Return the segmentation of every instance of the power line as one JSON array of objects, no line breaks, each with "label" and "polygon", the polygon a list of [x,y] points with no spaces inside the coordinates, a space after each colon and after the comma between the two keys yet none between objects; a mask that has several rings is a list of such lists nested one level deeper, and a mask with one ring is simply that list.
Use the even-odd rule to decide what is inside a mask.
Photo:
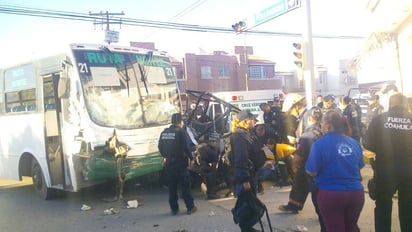
[{"label": "power line", "polygon": [[[187,7],[183,10],[170,19],[170,20],[174,22],[184,16],[191,12],[195,9],[200,6],[204,3],[208,1],[206,0],[199,0]],[[152,35],[156,33],[155,29],[150,32],[146,34],[145,39],[149,38]]]},{"label": "power line", "polygon": [[[134,26],[153,28],[176,30],[195,32],[222,33],[228,33],[233,34],[234,32],[232,28],[226,27],[220,27],[178,23],[149,20],[113,17],[110,19],[116,21],[125,25]],[[7,14],[30,16],[40,17],[61,19],[83,21],[94,22],[97,20],[101,20],[101,17],[79,13],[63,11],[49,10],[34,8],[21,7],[6,5],[0,5],[0,13]],[[300,37],[303,35],[299,33],[275,32],[251,30],[247,30],[242,32],[251,35],[277,36],[294,37]],[[330,35],[325,34],[321,35],[315,35],[312,37],[318,38],[341,39],[362,39],[365,37],[358,36],[336,35]]]},{"label": "power line", "polygon": [[171,19],[173,20],[177,20],[185,15],[186,15],[191,12],[198,7],[208,1],[206,0],[199,0],[197,1],[186,8],[182,11],[180,12]]}]

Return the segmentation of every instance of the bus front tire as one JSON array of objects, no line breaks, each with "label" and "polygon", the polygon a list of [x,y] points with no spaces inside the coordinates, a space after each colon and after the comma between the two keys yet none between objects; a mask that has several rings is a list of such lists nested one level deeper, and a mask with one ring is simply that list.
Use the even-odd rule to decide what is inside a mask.
[{"label": "bus front tire", "polygon": [[52,196],[52,189],[48,188],[47,187],[43,173],[41,168],[38,162],[34,159],[33,158],[32,167],[32,178],[34,189],[37,195],[39,195],[42,199],[47,200],[49,200]]}]

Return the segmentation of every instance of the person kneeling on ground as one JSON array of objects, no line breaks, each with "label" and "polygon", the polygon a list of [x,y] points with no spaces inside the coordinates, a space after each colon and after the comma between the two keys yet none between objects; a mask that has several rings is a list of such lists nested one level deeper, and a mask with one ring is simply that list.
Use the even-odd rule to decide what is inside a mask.
[{"label": "person kneeling on ground", "polygon": [[217,199],[220,197],[215,193],[217,192],[216,187],[216,168],[218,160],[218,154],[217,150],[212,147],[211,145],[204,143],[200,144],[199,143],[197,150],[200,157],[200,174],[202,178],[205,182],[207,190],[206,189],[207,199]]}]

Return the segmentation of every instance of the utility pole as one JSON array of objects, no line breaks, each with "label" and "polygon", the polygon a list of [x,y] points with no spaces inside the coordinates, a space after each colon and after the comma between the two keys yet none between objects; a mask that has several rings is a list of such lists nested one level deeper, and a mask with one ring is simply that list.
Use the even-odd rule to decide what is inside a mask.
[{"label": "utility pole", "polygon": [[119,32],[114,31],[110,31],[110,24],[117,24],[121,25],[123,23],[122,22],[121,18],[116,20],[112,19],[111,20],[111,16],[115,16],[124,15],[123,11],[119,13],[109,13],[108,11],[104,12],[100,11],[102,12],[97,13],[93,13],[89,12],[90,17],[91,16],[100,16],[101,18],[101,22],[96,22],[96,18],[94,24],[95,25],[106,25],[105,34],[105,41],[109,44],[112,42],[118,42],[119,38]]},{"label": "utility pole", "polygon": [[[245,90],[247,91],[249,90],[248,83],[248,70],[249,72],[248,63],[248,55],[246,43],[246,33],[244,33],[245,30],[247,29],[245,21],[239,21],[239,22],[232,25],[232,28],[236,33],[237,34],[243,33],[244,37],[244,41],[243,52],[244,56],[245,76]],[[239,62],[241,63],[240,59]]]},{"label": "utility pole", "polygon": [[305,53],[304,60],[305,58],[304,75],[305,83],[306,99],[308,106],[313,106],[313,95],[315,87],[314,78],[314,59],[313,52],[312,29],[312,22],[311,13],[310,0],[305,0],[303,5],[306,25],[305,26],[305,30],[303,34],[303,38],[305,46]]},{"label": "utility pole", "polygon": [[248,65],[248,53],[246,43],[246,33],[242,33],[244,34],[244,54],[245,58],[244,56],[245,68],[245,90],[248,91],[249,91],[248,78],[248,74],[249,70]]}]

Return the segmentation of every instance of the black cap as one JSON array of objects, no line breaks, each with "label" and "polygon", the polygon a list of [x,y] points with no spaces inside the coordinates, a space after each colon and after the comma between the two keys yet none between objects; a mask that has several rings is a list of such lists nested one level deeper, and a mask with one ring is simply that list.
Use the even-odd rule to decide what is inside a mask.
[{"label": "black cap", "polygon": [[344,96],[346,97],[343,97],[343,101],[345,104],[349,104],[350,103],[352,99],[348,96]]},{"label": "black cap", "polygon": [[181,122],[182,120],[182,115],[179,113],[175,113],[172,115],[171,122],[173,124],[177,124]]},{"label": "black cap", "polygon": [[237,115],[238,120],[241,121],[242,121],[249,118],[252,119],[256,120],[254,121],[258,121],[257,119],[258,115],[254,114],[253,115],[249,109],[245,109],[245,110],[240,111]]}]

